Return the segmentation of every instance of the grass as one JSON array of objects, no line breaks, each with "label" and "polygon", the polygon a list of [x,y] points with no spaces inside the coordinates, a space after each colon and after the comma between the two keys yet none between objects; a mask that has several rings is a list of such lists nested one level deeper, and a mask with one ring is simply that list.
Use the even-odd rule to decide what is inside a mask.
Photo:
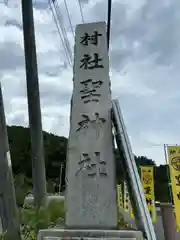
[{"label": "grass", "polygon": [[[21,230],[21,232],[22,240],[35,240],[39,230],[41,229],[45,229],[50,228],[56,226],[64,226],[65,220],[64,202],[62,201],[54,200],[49,203],[49,204],[47,208],[40,207],[42,208],[38,209],[33,206],[26,205],[21,209],[20,210]],[[0,236],[0,240],[2,240],[6,239],[6,233],[4,233]]]}]

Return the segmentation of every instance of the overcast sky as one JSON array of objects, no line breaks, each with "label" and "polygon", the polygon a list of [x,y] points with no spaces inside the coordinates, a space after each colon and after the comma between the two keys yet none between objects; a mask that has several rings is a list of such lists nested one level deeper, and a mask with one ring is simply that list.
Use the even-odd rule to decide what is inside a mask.
[{"label": "overcast sky", "polygon": [[[133,152],[138,155],[144,155],[154,160],[158,165],[164,163],[163,144],[180,144],[180,30],[179,26],[180,20],[180,0],[113,0],[112,11],[110,58],[112,89],[112,96],[119,99],[124,116],[125,123],[132,143]],[[69,116],[70,100],[72,92],[72,69],[69,65],[49,7],[48,0],[37,0],[34,4],[34,12],[40,88],[43,130],[68,137],[69,127]],[[0,69],[6,116],[8,125],[28,125],[28,118],[26,92],[26,85],[24,61],[22,25],[20,0],[9,0],[9,4],[0,3]],[[106,21],[107,17],[107,0],[81,0],[85,22]],[[82,22],[78,0],[67,0],[68,7],[74,30],[76,25]],[[58,0],[63,20],[63,24],[66,29],[72,52],[73,50],[74,39],[68,20],[64,0]]]}]

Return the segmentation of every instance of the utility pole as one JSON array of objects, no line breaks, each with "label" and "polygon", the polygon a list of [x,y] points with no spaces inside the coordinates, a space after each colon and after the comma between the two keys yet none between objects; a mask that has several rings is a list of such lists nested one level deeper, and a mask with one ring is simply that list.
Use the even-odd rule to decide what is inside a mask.
[{"label": "utility pole", "polygon": [[23,28],[24,40],[25,58],[26,70],[27,92],[28,103],[29,119],[30,130],[31,140],[32,162],[33,188],[34,192],[34,202],[37,207],[39,207],[43,204],[46,204],[47,196],[46,177],[45,170],[44,153],[43,138],[41,117],[41,113],[39,91],[38,75],[37,62],[34,27],[33,10],[32,0],[22,0],[22,12]]},{"label": "utility pole", "polygon": [[111,22],[111,18],[112,4],[112,0],[108,0],[108,9],[107,24],[107,46],[109,51],[110,39],[110,34]]},{"label": "utility pole", "polygon": [[1,85],[0,86],[0,188],[1,216],[0,216],[3,222],[2,224],[3,226],[3,231],[6,231],[6,236],[2,239],[8,239],[21,240],[20,231],[20,225],[19,216],[16,203],[15,191],[14,186],[14,182],[12,170],[10,152],[8,138],[6,124],[4,108],[2,92]]}]

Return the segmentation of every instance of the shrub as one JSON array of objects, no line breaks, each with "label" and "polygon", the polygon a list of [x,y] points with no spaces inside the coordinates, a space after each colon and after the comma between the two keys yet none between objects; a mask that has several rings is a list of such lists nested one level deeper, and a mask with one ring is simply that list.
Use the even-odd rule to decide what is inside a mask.
[{"label": "shrub", "polygon": [[[20,213],[21,226],[21,230],[22,240],[35,240],[39,230],[41,229],[50,228],[55,226],[59,226],[60,227],[64,226],[65,219],[64,202],[55,200],[51,201],[47,207],[42,207],[38,209],[34,206],[26,205],[23,208],[19,209]],[[0,234],[0,240],[4,240],[6,236],[6,234],[2,234],[1,236]]]}]

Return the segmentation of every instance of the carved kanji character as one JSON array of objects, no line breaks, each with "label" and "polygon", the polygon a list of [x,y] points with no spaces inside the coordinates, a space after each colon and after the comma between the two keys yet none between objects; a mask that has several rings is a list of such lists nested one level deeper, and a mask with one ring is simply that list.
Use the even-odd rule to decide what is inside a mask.
[{"label": "carved kanji character", "polygon": [[80,98],[84,100],[84,103],[87,103],[91,101],[98,102],[101,95],[98,92],[97,94],[97,89],[101,87],[100,86],[104,83],[100,80],[94,80],[94,81],[91,79],[86,79],[88,80],[84,80],[79,83],[83,84],[83,89],[79,91],[84,95]]},{"label": "carved kanji character", "polygon": [[98,37],[103,35],[97,32],[99,31],[94,31],[94,33],[91,37],[86,31],[83,37],[81,37],[81,42],[79,42],[85,46],[87,46],[90,40],[91,44],[98,45]]},{"label": "carved kanji character", "polygon": [[82,153],[81,158],[81,159],[78,164],[79,164],[79,168],[77,172],[76,171],[76,175],[79,175],[77,174],[83,171],[86,171],[88,176],[95,176],[99,174],[100,177],[102,175],[107,176],[106,166],[106,162],[100,158],[100,152],[95,152],[94,155],[94,160],[93,162],[88,153]]},{"label": "carved kanji character", "polygon": [[84,56],[80,62],[83,63],[80,66],[80,68],[88,69],[103,68],[105,67],[101,64],[100,63],[102,60],[102,58],[100,58],[98,53],[94,53],[94,57],[93,58],[88,54],[84,54]]}]

